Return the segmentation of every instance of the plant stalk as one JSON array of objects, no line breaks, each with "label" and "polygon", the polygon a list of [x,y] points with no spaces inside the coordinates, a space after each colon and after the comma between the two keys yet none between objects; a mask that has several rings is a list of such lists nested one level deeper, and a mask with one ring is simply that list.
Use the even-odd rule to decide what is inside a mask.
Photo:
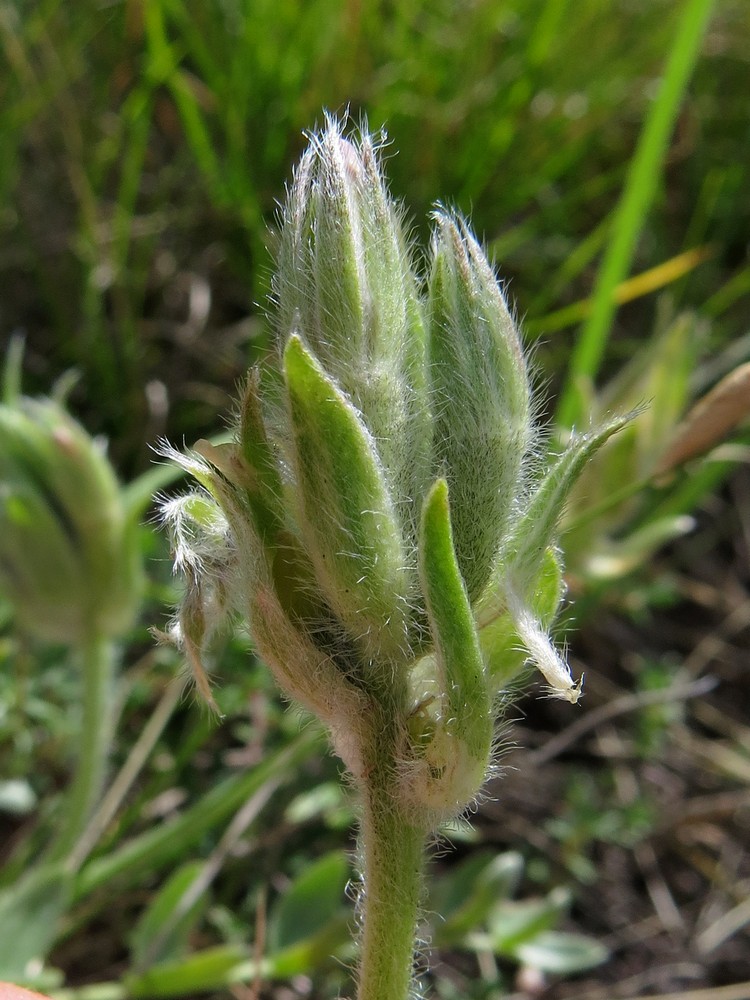
[{"label": "plant stalk", "polygon": [[63,816],[58,834],[50,848],[48,860],[54,861],[66,858],[74,848],[92,814],[100,795],[108,761],[113,732],[113,683],[117,653],[115,644],[108,638],[95,634],[88,637],[79,652],[81,670],[82,706],[77,758],[74,776],[65,796]]},{"label": "plant stalk", "polygon": [[358,1000],[407,1000],[413,980],[414,947],[422,880],[422,873],[426,828],[416,824],[392,796],[396,784],[394,758],[386,755],[381,744],[380,752],[388,763],[376,767],[370,774],[363,791],[364,799],[361,834],[361,848],[364,873],[364,889],[360,907],[362,924]]}]

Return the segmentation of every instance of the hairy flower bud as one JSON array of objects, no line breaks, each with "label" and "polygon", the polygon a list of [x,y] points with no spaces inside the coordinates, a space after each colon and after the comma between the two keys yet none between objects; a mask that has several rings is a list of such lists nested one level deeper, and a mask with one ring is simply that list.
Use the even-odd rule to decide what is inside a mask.
[{"label": "hairy flower bud", "polygon": [[378,443],[379,457],[394,490],[404,499],[397,513],[414,543],[419,521],[419,502],[428,487],[431,426],[426,392],[425,331],[416,278],[398,208],[388,195],[379,167],[375,143],[366,133],[357,142],[344,137],[333,121],[322,134],[314,136],[298,167],[283,216],[279,260],[274,282],[280,350],[292,332],[297,333],[361,414],[368,429]]},{"label": "hairy flower bud", "polygon": [[581,692],[547,634],[562,595],[561,564],[555,552],[555,528],[566,496],[586,459],[621,423],[578,439],[547,467],[535,453],[530,383],[517,329],[493,270],[465,222],[450,212],[436,210],[429,276],[422,284],[415,269],[396,205],[389,198],[372,137],[345,138],[333,120],[313,138],[294,176],[283,216],[274,288],[277,342],[271,373],[251,372],[241,406],[236,442],[219,448],[201,442],[196,456],[179,459],[206,490],[200,501],[173,502],[166,511],[188,587],[179,628],[192,659],[217,621],[230,610],[247,617],[257,647],[285,691],[328,724],[337,749],[357,778],[382,772],[384,755],[394,795],[418,824],[459,810],[477,794],[490,763],[496,693],[530,660],[538,664],[554,694],[574,702]]},{"label": "hairy flower bud", "polygon": [[446,478],[451,492],[451,518],[458,561],[471,601],[479,597],[487,583],[503,537],[521,494],[521,470],[531,442],[530,387],[518,334],[500,287],[481,249],[464,223],[442,212],[436,212],[429,290],[429,364],[435,459]]}]

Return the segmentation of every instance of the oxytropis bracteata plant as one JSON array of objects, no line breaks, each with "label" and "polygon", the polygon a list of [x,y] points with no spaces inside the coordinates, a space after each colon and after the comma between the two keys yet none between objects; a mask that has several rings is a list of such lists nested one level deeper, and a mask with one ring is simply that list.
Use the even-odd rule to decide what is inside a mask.
[{"label": "oxytropis bracteata plant", "polygon": [[424,841],[441,821],[457,814],[476,798],[491,765],[494,722],[502,692],[528,661],[538,666],[551,693],[574,703],[581,691],[547,634],[563,592],[554,531],[566,497],[587,458],[622,424],[621,420],[572,439],[563,454],[540,460],[527,366],[513,317],[484,253],[462,218],[440,208],[434,212],[428,274],[419,278],[398,208],[388,195],[375,144],[368,134],[347,138],[333,120],[313,137],[297,168],[283,213],[275,277],[276,352],[266,370],[252,369],[239,405],[235,442],[218,447],[200,441],[190,456],[173,455],[198,481],[202,489],[165,504],[177,565],[187,583],[175,630],[205,695],[210,697],[200,656],[212,632],[228,613],[247,620],[255,645],[287,696],[321,719],[361,794],[360,1000],[402,1000],[410,993]]}]

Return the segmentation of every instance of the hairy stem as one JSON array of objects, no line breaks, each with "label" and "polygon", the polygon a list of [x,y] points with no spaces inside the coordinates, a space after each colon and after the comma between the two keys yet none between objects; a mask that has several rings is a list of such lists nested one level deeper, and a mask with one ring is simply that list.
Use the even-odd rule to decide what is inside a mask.
[{"label": "hairy stem", "polygon": [[[407,1000],[412,982],[415,934],[422,881],[422,871],[426,828],[416,824],[393,797],[396,775],[393,754],[388,754],[382,740],[379,745],[380,761],[369,775],[363,793],[364,801],[361,835],[364,875],[364,892],[361,904],[362,930],[358,1000]],[[395,742],[387,741],[392,749]]]},{"label": "hairy stem", "polygon": [[79,653],[82,678],[82,708],[75,774],[65,797],[64,812],[58,834],[49,851],[48,860],[61,860],[71,852],[84,829],[98,800],[106,770],[112,736],[112,686],[117,652],[112,640],[95,635],[90,637]]}]

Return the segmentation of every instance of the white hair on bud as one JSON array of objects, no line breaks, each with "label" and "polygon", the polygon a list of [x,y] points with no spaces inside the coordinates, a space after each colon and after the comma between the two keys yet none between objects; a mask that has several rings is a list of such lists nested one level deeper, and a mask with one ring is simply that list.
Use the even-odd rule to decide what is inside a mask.
[{"label": "white hair on bud", "polygon": [[513,592],[508,592],[508,607],[520,639],[531,658],[548,683],[548,692],[551,696],[565,700],[573,704],[577,703],[582,693],[582,676],[577,682],[573,680],[570,669],[539,622]]}]

